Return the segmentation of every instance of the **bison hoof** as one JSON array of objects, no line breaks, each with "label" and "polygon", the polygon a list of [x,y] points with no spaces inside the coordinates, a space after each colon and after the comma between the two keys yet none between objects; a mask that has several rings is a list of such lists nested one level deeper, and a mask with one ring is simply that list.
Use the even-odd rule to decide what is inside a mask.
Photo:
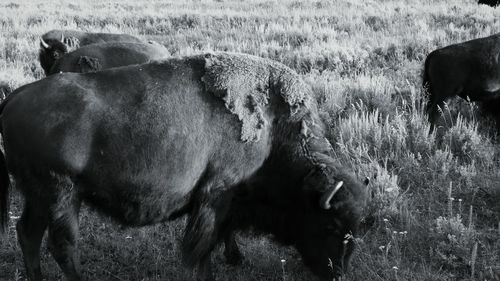
[{"label": "bison hoof", "polygon": [[224,255],[226,259],[226,263],[233,266],[241,265],[243,261],[243,256],[239,250],[235,250],[233,251],[226,251],[225,250]]}]

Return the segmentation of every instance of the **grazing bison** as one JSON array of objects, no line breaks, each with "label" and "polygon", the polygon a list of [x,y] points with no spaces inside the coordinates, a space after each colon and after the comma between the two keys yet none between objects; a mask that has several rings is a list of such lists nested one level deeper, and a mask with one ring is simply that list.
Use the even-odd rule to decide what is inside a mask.
[{"label": "grazing bison", "polygon": [[39,58],[40,63],[46,74],[48,73],[55,61],[71,50],[74,50],[82,46],[99,43],[116,42],[146,43],[140,39],[130,35],[126,34],[100,33],[92,33],[73,30],[52,30],[42,35],[40,42]]},{"label": "grazing bison", "polygon": [[478,3],[479,4],[484,4],[488,5],[492,7],[496,7],[496,6],[500,5],[500,0],[479,0]]},{"label": "grazing bison", "polygon": [[486,101],[490,102],[496,100],[500,97],[500,66],[499,62],[500,46],[500,34],[496,34],[491,36],[448,46],[434,51],[429,54],[426,59],[424,72],[423,83],[429,94],[427,109],[432,132],[439,115],[439,109],[448,98],[456,96],[473,101]]},{"label": "grazing bison", "polygon": [[51,75],[55,73],[64,72],[80,72],[78,73],[94,72],[102,69],[144,63],[156,59],[164,58],[169,56],[167,49],[160,45],[145,43],[132,43],[114,42],[112,43],[94,44],[85,46],[71,52],[56,60],[47,75]]},{"label": "grazing bison", "polygon": [[94,73],[65,73],[54,75],[19,88],[0,106],[0,122],[5,154],[0,154],[0,222],[6,227],[9,172],[24,197],[24,211],[16,226],[29,280],[42,280],[40,269],[40,243],[47,227],[49,248],[68,280],[81,280],[76,248],[79,206],[84,202],[121,223],[130,226],[141,226],[164,221],[188,214],[187,224],[182,242],[183,261],[190,266],[198,266],[198,280],[212,280],[210,253],[218,243],[226,241],[230,248],[235,245],[231,235],[236,231],[252,229],[258,232],[272,234],[280,242],[295,246],[302,255],[305,262],[323,281],[338,277],[347,266],[354,245],[350,237],[355,233],[364,203],[365,187],[331,157],[332,147],[325,137],[324,126],[318,115],[316,103],[297,74],[283,65],[269,60],[241,54],[215,53],[110,69]]}]

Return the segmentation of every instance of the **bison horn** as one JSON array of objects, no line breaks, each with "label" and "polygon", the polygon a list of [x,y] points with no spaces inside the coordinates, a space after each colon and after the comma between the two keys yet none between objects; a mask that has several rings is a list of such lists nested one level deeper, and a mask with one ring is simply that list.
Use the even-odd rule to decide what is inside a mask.
[{"label": "bison horn", "polygon": [[44,38],[40,38],[40,42],[42,47],[45,49],[49,49],[49,44],[46,43],[43,39]]},{"label": "bison horn", "polygon": [[339,181],[331,188],[324,193],[320,200],[320,205],[322,209],[328,210],[331,208],[330,201],[333,197],[343,185],[343,181]]},{"label": "bison horn", "polygon": [[64,43],[64,35],[65,34],[61,33],[61,38],[60,42]]}]

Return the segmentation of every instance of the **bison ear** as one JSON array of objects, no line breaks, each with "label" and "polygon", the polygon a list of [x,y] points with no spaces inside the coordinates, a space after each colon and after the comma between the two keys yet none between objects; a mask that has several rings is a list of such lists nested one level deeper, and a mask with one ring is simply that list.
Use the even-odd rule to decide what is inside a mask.
[{"label": "bison ear", "polygon": [[81,56],[78,61],[78,65],[80,66],[80,72],[82,73],[91,72],[95,72],[101,70],[101,64],[100,64],[98,59],[96,58],[85,56]]}]

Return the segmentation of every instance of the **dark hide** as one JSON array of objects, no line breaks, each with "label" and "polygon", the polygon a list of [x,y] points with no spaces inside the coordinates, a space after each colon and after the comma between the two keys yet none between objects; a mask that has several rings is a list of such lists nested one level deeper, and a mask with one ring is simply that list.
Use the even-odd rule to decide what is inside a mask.
[{"label": "dark hide", "polygon": [[[183,260],[189,265],[198,266],[198,280],[212,280],[210,253],[223,240],[231,247],[233,231],[250,229],[272,234],[282,243],[295,246],[302,255],[306,264],[324,281],[338,277],[346,267],[354,244],[346,235],[355,233],[364,203],[365,187],[348,173],[330,156],[332,149],[325,137],[324,125],[319,118],[315,102],[305,86],[298,100],[287,94],[287,85],[304,85],[293,71],[280,64],[246,55],[219,53],[167,60],[82,74],[70,73],[57,74],[17,89],[1,106],[1,124],[7,166],[25,200],[25,208],[17,226],[18,237],[24,256],[28,279],[42,281],[39,256],[40,244],[46,227],[50,251],[68,280],[81,280],[76,248],[79,208],[82,201],[125,225],[140,226],[165,221],[187,212],[188,218],[182,244]],[[214,73],[211,64],[214,60],[236,64],[217,64],[220,75],[235,73],[233,67],[245,69],[257,61],[267,66],[260,75],[269,79],[266,85],[253,85],[252,95],[267,95],[267,103],[259,105],[265,124],[260,128],[258,140],[243,142],[241,138],[242,120],[228,108],[221,94],[208,91],[215,87],[205,75]],[[319,200],[340,181],[345,183],[329,202],[331,209],[320,208]],[[6,197],[8,184],[0,180],[0,198]],[[0,211],[4,216],[8,211],[5,202],[0,201]],[[4,166],[0,176],[8,174]],[[229,86],[234,84],[226,77]],[[330,259],[333,267],[327,267]]]},{"label": "dark hide", "polygon": [[478,3],[479,4],[484,4],[492,7],[496,7],[496,6],[500,5],[500,0],[479,0]]},{"label": "dark hide", "polygon": [[[439,117],[439,108],[443,108],[444,102],[451,97],[458,96],[464,99],[473,101],[488,102],[496,100],[500,97],[500,65],[498,60],[500,52],[500,33],[492,36],[473,40],[462,43],[451,45],[432,52],[426,57],[423,81],[423,86],[427,89],[429,96],[427,107],[432,133],[435,123]],[[500,117],[497,110],[496,118]]]},{"label": "dark hide", "polygon": [[[146,42],[136,37],[126,34],[100,33],[94,33],[71,30],[52,30],[42,35],[42,39],[50,46],[46,49],[41,43],[39,54],[39,59],[42,67],[47,75],[56,60],[68,52],[75,50],[82,46],[99,43],[116,42],[142,43],[146,44]],[[63,38],[63,42],[61,42],[61,38]]]},{"label": "dark hide", "polygon": [[136,43],[105,43],[101,44],[95,44],[82,47],[72,52],[68,53],[55,62],[48,75],[63,72],[78,72],[82,73],[95,71],[103,69],[147,62],[151,60],[164,58],[169,56],[168,51],[163,47],[150,44]]},{"label": "dark hide", "polygon": [[42,39],[46,41],[50,39],[59,40],[63,37],[64,41],[63,43],[67,44],[70,48],[75,49],[86,45],[99,43],[116,42],[143,43],[147,43],[142,40],[138,38],[131,35],[125,34],[103,33],[98,33],[86,32],[74,30],[52,30],[42,35]]},{"label": "dark hide", "polygon": [[44,42],[49,46],[46,49],[43,45],[41,41],[40,43],[39,58],[40,64],[44,71],[47,76],[52,66],[54,65],[55,61],[62,57],[62,56],[68,52],[68,47],[57,39],[48,39]]},{"label": "dark hide", "polygon": [[82,73],[90,72],[94,72],[102,69],[102,67],[97,58],[87,57],[89,56],[81,56],[78,60],[77,64],[80,68],[80,71],[76,71]]}]

